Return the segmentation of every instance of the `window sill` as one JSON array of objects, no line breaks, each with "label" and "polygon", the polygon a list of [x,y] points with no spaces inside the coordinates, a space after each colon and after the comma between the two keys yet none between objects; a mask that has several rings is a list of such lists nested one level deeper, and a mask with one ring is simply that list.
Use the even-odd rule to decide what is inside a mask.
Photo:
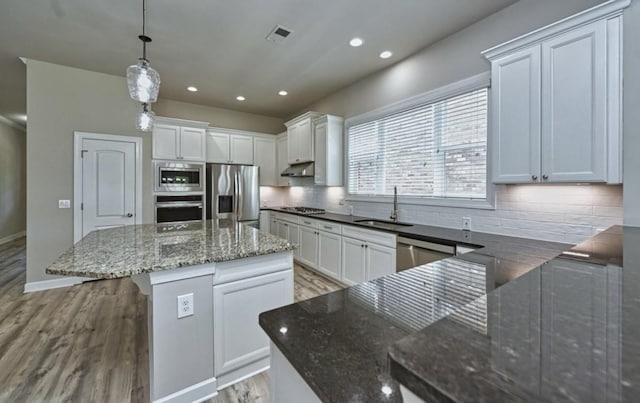
[{"label": "window sill", "polygon": [[[398,198],[398,204],[411,205],[417,205],[454,208],[464,208],[488,210],[496,210],[495,202],[492,196],[482,200],[444,198],[404,197],[400,196]],[[393,196],[382,196],[346,195],[345,201],[379,203],[393,203]]]}]

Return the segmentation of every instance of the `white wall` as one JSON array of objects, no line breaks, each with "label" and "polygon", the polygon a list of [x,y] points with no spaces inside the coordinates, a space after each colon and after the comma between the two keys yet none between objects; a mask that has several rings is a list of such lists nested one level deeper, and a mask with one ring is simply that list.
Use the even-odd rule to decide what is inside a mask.
[{"label": "white wall", "polygon": [[[610,226],[622,223],[622,187],[602,185],[538,185],[506,186],[496,186],[496,210],[436,207],[399,204],[399,221],[461,229],[462,217],[467,216],[472,218],[472,231],[492,233],[575,244]],[[293,187],[291,188],[270,188],[266,193],[262,188],[261,195],[262,205],[266,199],[269,206],[293,205],[326,208],[328,211],[349,214],[349,206],[354,206],[354,215],[384,219],[388,220],[392,209],[391,203],[346,202],[344,206],[339,203],[345,196],[344,187]]]},{"label": "white wall", "polygon": [[26,132],[0,120],[0,240],[14,238],[24,232],[26,228]]}]

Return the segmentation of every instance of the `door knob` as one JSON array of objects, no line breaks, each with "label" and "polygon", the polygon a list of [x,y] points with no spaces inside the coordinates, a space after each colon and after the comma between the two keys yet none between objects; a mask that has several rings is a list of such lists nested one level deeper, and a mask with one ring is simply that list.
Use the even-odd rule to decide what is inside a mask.
[{"label": "door knob", "polygon": [[132,216],[133,218],[133,214],[131,213],[127,213],[126,216],[127,217],[131,218]]}]

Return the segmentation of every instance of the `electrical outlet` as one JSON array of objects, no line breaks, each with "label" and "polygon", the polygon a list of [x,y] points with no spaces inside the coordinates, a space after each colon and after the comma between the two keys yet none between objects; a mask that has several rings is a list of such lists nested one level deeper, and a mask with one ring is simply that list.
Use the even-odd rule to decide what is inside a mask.
[{"label": "electrical outlet", "polygon": [[194,315],[194,293],[189,294],[181,295],[177,297],[177,311],[178,319]]},{"label": "electrical outlet", "polygon": [[345,199],[340,199],[338,203],[340,206],[344,206],[345,204]]},{"label": "electrical outlet", "polygon": [[465,230],[471,230],[471,218],[469,217],[463,217],[462,222],[462,229]]},{"label": "electrical outlet", "polygon": [[59,199],[58,204],[59,209],[69,209],[70,207],[70,200],[60,200]]},{"label": "electrical outlet", "polygon": [[354,206],[349,206],[349,215],[352,216],[354,215]]}]

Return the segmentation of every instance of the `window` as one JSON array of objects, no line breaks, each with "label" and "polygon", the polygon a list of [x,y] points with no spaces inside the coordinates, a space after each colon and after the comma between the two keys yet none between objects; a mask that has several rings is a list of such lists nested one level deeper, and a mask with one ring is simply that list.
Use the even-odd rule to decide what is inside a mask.
[{"label": "window", "polygon": [[354,123],[348,126],[348,194],[354,196],[391,196],[396,185],[400,196],[427,199],[444,199],[487,200],[487,115],[488,91],[485,81],[484,86],[449,97],[440,96],[438,101],[414,103],[401,111]]}]

